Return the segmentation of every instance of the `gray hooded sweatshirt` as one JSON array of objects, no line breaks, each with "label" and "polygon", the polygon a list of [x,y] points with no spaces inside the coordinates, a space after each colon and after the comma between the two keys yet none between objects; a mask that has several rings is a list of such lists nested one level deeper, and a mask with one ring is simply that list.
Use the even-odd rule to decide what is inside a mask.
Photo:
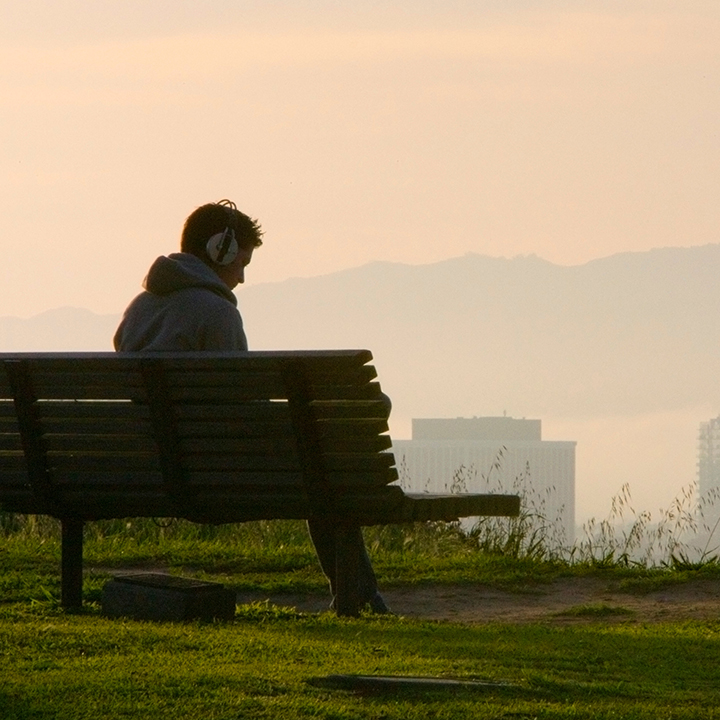
[{"label": "gray hooded sweatshirt", "polygon": [[194,255],[186,253],[174,253],[166,257],[159,257],[152,265],[143,283],[145,290],[132,301],[125,312],[114,338],[114,346],[117,351],[245,351],[248,347],[235,296],[214,271]]}]

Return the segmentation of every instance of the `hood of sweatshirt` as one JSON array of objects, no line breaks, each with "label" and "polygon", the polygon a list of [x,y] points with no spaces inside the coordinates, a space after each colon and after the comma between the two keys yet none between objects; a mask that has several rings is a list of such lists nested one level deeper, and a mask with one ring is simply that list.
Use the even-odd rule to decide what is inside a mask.
[{"label": "hood of sweatshirt", "polygon": [[166,257],[162,255],[154,262],[143,282],[144,289],[155,295],[164,296],[185,288],[204,288],[222,297],[237,307],[237,299],[233,293],[214,271],[194,255],[187,253],[173,253]]}]

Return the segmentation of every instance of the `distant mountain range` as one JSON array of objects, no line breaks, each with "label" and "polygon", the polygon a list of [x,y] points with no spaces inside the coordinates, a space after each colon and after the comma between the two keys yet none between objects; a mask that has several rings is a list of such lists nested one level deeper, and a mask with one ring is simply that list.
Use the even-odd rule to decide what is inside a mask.
[{"label": "distant mountain range", "polygon": [[[381,383],[405,417],[490,415],[495,414],[580,416],[668,411],[710,402],[720,410],[720,244],[690,248],[664,248],[641,253],[620,254],[572,267],[557,266],[534,256],[500,259],[472,254],[433,264],[417,266],[380,262],[323,276],[250,286],[237,291],[252,349],[280,349],[366,347],[373,351]],[[27,319],[0,317],[0,351],[81,350],[109,350],[119,315],[95,315],[86,310],[62,308]]]},{"label": "distant mountain range", "polygon": [[112,338],[119,321],[120,315],[99,315],[85,309],[65,307],[47,311],[26,319],[14,317],[0,317],[0,352],[87,351],[112,351]]}]

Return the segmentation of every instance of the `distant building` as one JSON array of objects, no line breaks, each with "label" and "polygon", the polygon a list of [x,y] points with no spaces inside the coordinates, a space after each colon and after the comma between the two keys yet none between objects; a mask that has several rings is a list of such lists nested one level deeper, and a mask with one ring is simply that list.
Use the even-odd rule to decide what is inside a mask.
[{"label": "distant building", "polygon": [[698,442],[698,460],[697,464],[698,476],[698,488],[700,501],[703,507],[703,512],[707,520],[716,520],[720,515],[720,417],[700,423]]},{"label": "distant building", "polygon": [[524,493],[528,506],[554,525],[556,532],[569,544],[573,542],[575,517],[575,441],[542,441],[541,436],[541,419],[518,419],[504,416],[445,419],[412,419],[412,440],[394,440],[393,448],[403,487],[416,492],[448,492],[453,490],[472,492],[503,491]]}]

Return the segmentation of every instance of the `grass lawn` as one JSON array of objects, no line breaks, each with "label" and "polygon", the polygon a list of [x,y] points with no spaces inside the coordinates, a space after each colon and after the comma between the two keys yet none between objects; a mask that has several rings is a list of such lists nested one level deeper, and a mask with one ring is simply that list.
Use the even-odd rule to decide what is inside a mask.
[{"label": "grass lawn", "polygon": [[[0,542],[0,719],[35,718],[345,718],[653,718],[720,718],[720,622],[689,622],[660,624],[608,623],[604,612],[595,612],[589,623],[568,626],[488,624],[471,626],[388,617],[337,618],[330,614],[304,615],[259,604],[240,606],[234,622],[211,624],[166,624],[104,619],[97,608],[100,591],[112,568],[156,565],[221,581],[238,588],[306,590],[325,586],[306,542],[286,537],[252,544],[249,538],[167,538],[132,542],[115,535],[88,538],[87,566],[96,568],[85,579],[86,612],[66,615],[57,607],[59,550],[55,539],[6,535]],[[468,553],[460,545],[432,552],[403,541],[404,552],[384,553],[377,547],[374,560],[382,583],[494,581],[510,588],[565,573],[591,572],[586,568]],[[363,695],[319,686],[312,680],[338,674],[421,676],[485,681],[496,686],[482,689],[395,690],[390,694]],[[681,575],[605,568],[651,587],[681,580]]]},{"label": "grass lawn", "polygon": [[[102,619],[94,610],[78,615],[64,615],[48,603],[6,604],[0,613],[0,717],[9,718],[275,718],[551,718],[720,718],[720,623],[691,623],[648,626],[603,624],[569,627],[486,625],[475,627],[389,618],[337,619],[329,614],[301,616],[269,610],[261,605],[241,606],[235,622],[223,624],[156,624]],[[481,680],[508,685],[484,690],[396,691],[389,695],[361,695],[314,686],[309,680],[335,674],[366,674],[445,677]]]}]

